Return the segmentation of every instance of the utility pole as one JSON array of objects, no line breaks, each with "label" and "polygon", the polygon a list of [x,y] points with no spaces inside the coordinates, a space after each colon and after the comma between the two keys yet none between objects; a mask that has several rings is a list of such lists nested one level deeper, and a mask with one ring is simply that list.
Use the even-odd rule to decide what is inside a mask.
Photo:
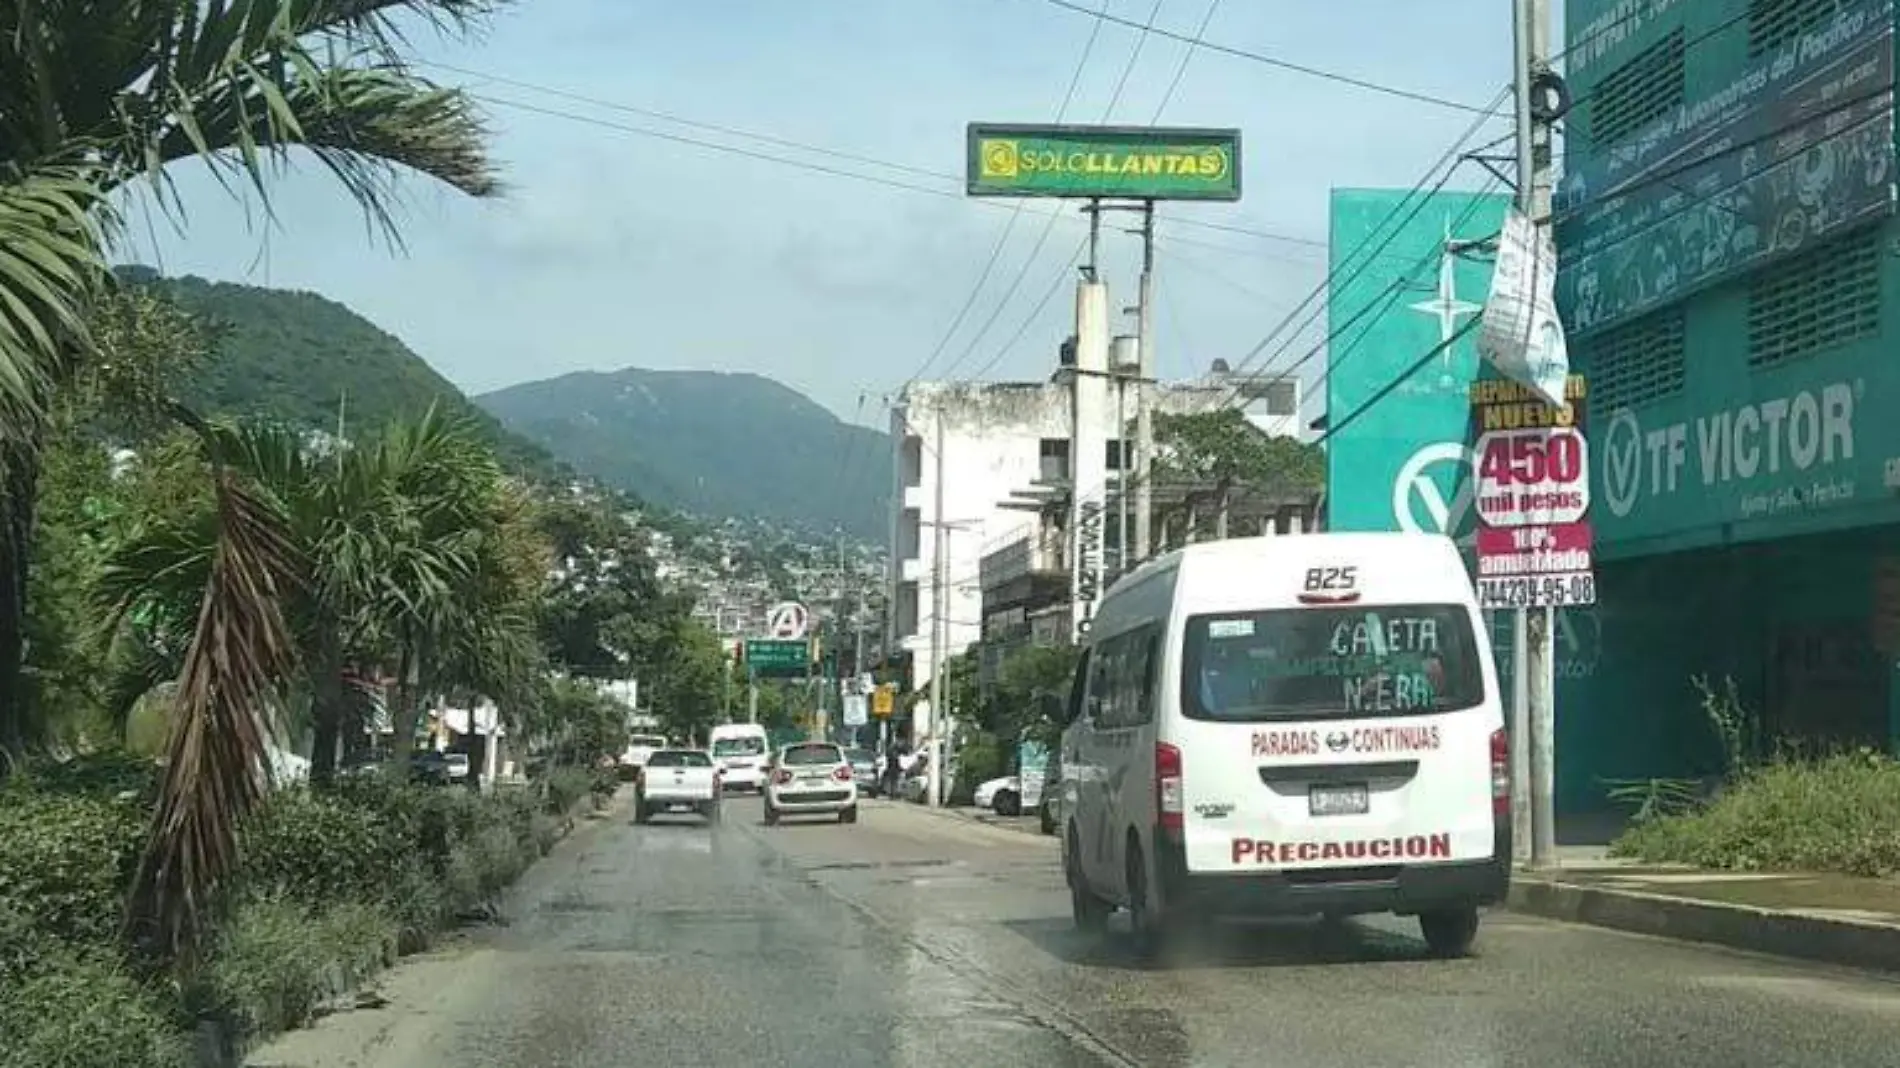
[{"label": "utility pole", "polygon": [[1136,437],[1134,463],[1136,562],[1145,561],[1152,553],[1152,488],[1151,471],[1153,447],[1152,405],[1149,384],[1156,376],[1155,340],[1156,312],[1154,305],[1154,200],[1143,204],[1141,234],[1143,250],[1143,265],[1139,283],[1138,314],[1138,381],[1136,391]]},{"label": "utility pole", "polygon": [[[1528,821],[1530,864],[1540,869],[1553,866],[1556,859],[1554,812],[1554,609],[1546,606],[1518,610],[1514,625],[1514,674],[1524,681],[1518,691],[1526,698],[1514,716],[1513,773],[1513,809],[1528,800],[1528,820],[1514,817],[1514,839]],[[1540,226],[1550,226],[1552,164],[1550,123],[1535,119],[1532,82],[1548,70],[1551,23],[1549,0],[1514,0],[1516,139],[1519,209]],[[1515,785],[1520,772],[1527,772],[1528,790]]]},{"label": "utility pole", "polygon": [[756,672],[748,659],[747,669],[748,699],[748,723],[755,724],[759,722],[758,708],[759,702],[758,682]]},{"label": "utility pole", "polygon": [[948,720],[944,703],[944,678],[947,642],[946,616],[948,611],[947,580],[948,527],[945,511],[945,450],[943,412],[940,407],[936,412],[933,552],[930,705],[930,743],[928,755],[929,801],[931,808],[942,808],[944,796],[943,736]]}]

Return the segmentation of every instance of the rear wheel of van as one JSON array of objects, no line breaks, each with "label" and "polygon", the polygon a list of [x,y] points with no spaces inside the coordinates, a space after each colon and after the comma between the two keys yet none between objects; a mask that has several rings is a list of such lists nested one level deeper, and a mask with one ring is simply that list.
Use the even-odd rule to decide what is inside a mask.
[{"label": "rear wheel of van", "polygon": [[1163,903],[1157,901],[1149,884],[1145,859],[1139,846],[1131,840],[1126,852],[1128,903],[1130,927],[1136,954],[1142,960],[1151,961],[1161,956],[1176,936],[1183,923],[1180,917],[1168,914]]},{"label": "rear wheel of van", "polygon": [[1106,929],[1112,907],[1088,888],[1081,874],[1075,835],[1072,829],[1066,840],[1064,850],[1064,872],[1071,894],[1072,916],[1077,929],[1090,934],[1098,934]]},{"label": "rear wheel of van", "polygon": [[1432,955],[1444,959],[1464,957],[1470,953],[1479,925],[1478,911],[1474,906],[1421,913],[1418,917],[1422,934]]}]

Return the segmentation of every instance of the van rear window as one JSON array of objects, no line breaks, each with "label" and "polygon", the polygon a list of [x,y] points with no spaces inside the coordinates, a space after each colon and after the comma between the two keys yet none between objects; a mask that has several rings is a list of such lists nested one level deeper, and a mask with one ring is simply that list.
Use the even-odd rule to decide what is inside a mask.
[{"label": "van rear window", "polygon": [[1319,607],[1189,617],[1184,646],[1182,708],[1193,719],[1239,722],[1296,719],[1387,717],[1455,711],[1476,706],[1483,700],[1483,676],[1468,611],[1463,605],[1432,605]]}]

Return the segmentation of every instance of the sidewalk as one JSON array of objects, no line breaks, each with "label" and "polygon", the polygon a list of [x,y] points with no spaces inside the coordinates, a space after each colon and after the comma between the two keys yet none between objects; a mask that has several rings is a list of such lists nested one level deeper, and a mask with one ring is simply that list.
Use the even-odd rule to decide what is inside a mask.
[{"label": "sidewalk", "polygon": [[1038,816],[1032,814],[1015,817],[998,816],[990,810],[964,806],[935,809],[928,806],[902,801],[890,801],[894,805],[901,805],[944,818],[955,819],[1011,831],[1035,837],[1048,837],[1041,834]]},{"label": "sidewalk", "polygon": [[1900,972],[1900,880],[1812,874],[1719,872],[1669,867],[1641,867],[1594,859],[1572,863],[1550,872],[1515,872],[1508,904],[1513,911],[1661,937],[1717,944],[1738,949],[1861,968]]}]

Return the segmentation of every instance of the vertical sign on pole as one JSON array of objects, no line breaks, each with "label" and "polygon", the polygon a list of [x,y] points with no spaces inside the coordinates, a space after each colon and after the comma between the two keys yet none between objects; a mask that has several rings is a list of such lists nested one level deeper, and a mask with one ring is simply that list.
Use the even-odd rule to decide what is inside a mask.
[{"label": "vertical sign on pole", "polygon": [[1486,380],[1473,385],[1474,412],[1481,432],[1475,447],[1478,587],[1483,609],[1555,608],[1596,603],[1592,530],[1587,516],[1590,501],[1589,452],[1582,428],[1586,389],[1581,375],[1570,375],[1566,387],[1567,403],[1561,408],[1548,405],[1522,384],[1506,380]]}]

